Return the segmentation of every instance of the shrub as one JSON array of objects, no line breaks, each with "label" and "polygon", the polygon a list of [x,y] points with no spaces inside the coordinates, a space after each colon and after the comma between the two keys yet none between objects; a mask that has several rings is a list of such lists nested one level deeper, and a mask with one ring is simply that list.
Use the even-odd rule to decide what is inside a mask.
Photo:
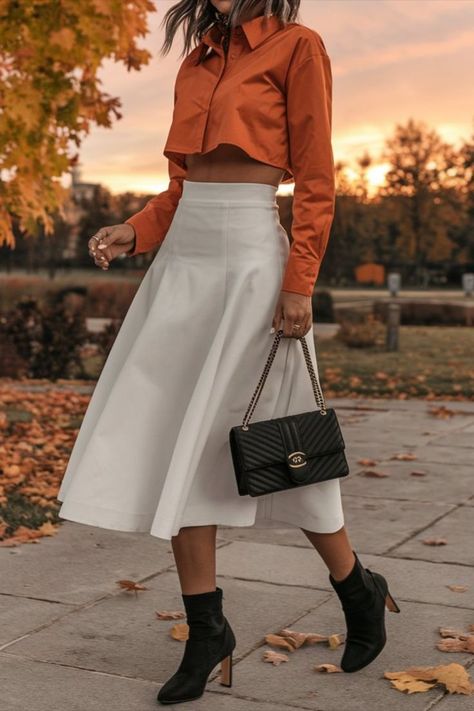
[{"label": "shrub", "polygon": [[312,303],[313,321],[321,323],[333,323],[335,320],[332,295],[330,291],[326,290],[321,290],[313,293],[312,298]]},{"label": "shrub", "polygon": [[122,324],[122,320],[116,319],[109,322],[101,331],[96,334],[91,335],[91,340],[97,345],[99,353],[104,357],[107,357],[109,353]]},{"label": "shrub", "polygon": [[[83,303],[75,301],[71,304],[69,289],[51,296],[50,303],[44,307],[40,307],[35,299],[28,298],[19,301],[14,308],[3,317],[1,324],[2,335],[9,344],[9,349],[13,345],[19,357],[19,366],[26,367],[26,377],[54,379],[61,377],[72,378],[86,376],[80,355],[81,347],[88,337],[85,323]],[[11,353],[8,363],[11,376]]]},{"label": "shrub", "polygon": [[[404,299],[397,302],[400,304],[400,318],[404,325],[470,325],[472,318],[472,310],[470,315],[468,310],[473,308],[472,304],[465,303],[427,300],[412,300]],[[387,316],[388,307],[389,301],[376,301],[373,305],[373,312],[375,316],[385,321]]]},{"label": "shrub", "polygon": [[346,320],[341,322],[340,328],[335,337],[345,343],[348,347],[363,348],[379,346],[383,344],[385,339],[385,329],[382,323],[369,314],[365,321],[359,323]]},{"label": "shrub", "polygon": [[112,281],[97,281],[88,285],[88,293],[86,305],[87,315],[93,317],[102,317],[120,319],[124,318],[138,287],[137,283],[121,281]]}]

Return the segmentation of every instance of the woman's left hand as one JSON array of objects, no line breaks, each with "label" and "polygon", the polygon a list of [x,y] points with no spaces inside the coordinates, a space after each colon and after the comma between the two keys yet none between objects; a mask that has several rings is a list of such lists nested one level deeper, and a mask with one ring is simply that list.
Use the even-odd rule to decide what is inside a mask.
[{"label": "woman's left hand", "polygon": [[283,329],[283,336],[297,338],[303,336],[311,330],[313,325],[312,310],[312,301],[311,296],[307,296],[296,293],[281,290],[276,307],[272,323],[272,327],[276,330]]}]

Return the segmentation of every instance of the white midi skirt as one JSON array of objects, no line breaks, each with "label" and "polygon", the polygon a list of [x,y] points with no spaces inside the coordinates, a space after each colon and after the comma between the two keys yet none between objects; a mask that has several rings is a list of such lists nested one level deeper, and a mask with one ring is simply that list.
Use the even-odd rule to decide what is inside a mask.
[{"label": "white midi skirt", "polygon": [[[264,366],[275,335],[269,333],[289,251],[289,240],[280,220],[275,186],[261,183],[199,182],[184,180],[182,194],[166,237],[139,286],[107,358],[93,392],[73,448],[58,495],[61,518],[114,530],[144,532],[169,541],[184,526],[216,524],[232,526],[272,525],[269,520],[318,532],[334,532],[344,524],[339,478],[252,498],[238,493],[229,445],[229,428],[241,423]],[[301,345],[296,339],[283,337],[250,422],[317,409]],[[316,372],[317,364],[312,332],[305,336]]]}]

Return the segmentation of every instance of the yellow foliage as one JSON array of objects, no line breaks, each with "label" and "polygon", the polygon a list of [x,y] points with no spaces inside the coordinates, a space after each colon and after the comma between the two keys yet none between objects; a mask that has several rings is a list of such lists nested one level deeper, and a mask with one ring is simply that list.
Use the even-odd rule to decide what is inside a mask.
[{"label": "yellow foliage", "polygon": [[152,54],[137,46],[137,39],[148,33],[147,14],[156,10],[155,3],[150,0],[130,0],[124,3],[107,0],[66,0],[44,0],[40,3],[14,3],[0,0],[0,78],[1,88],[0,137],[0,171],[5,175],[0,196],[0,244],[15,245],[11,216],[16,216],[20,230],[27,234],[35,234],[41,224],[47,236],[53,232],[55,213],[64,216],[63,205],[69,191],[60,184],[61,177],[77,162],[77,149],[93,124],[108,127],[121,118],[119,98],[110,96],[101,90],[98,73],[104,61],[110,58],[136,70],[149,62]]}]

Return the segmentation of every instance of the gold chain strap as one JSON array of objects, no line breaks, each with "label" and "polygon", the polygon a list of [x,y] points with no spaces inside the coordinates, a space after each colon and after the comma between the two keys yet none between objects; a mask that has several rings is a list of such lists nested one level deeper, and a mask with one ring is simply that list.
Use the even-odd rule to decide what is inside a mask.
[{"label": "gold chain strap", "polygon": [[[254,411],[274,359],[279,344],[283,334],[283,330],[279,329],[276,333],[273,343],[261,376],[253,394],[246,412],[243,419],[242,429],[248,430],[248,424]],[[315,400],[320,410],[322,415],[326,415],[326,408],[324,398],[319,381],[314,370],[307,344],[305,337],[296,338],[301,344],[306,364],[311,380]]]}]

